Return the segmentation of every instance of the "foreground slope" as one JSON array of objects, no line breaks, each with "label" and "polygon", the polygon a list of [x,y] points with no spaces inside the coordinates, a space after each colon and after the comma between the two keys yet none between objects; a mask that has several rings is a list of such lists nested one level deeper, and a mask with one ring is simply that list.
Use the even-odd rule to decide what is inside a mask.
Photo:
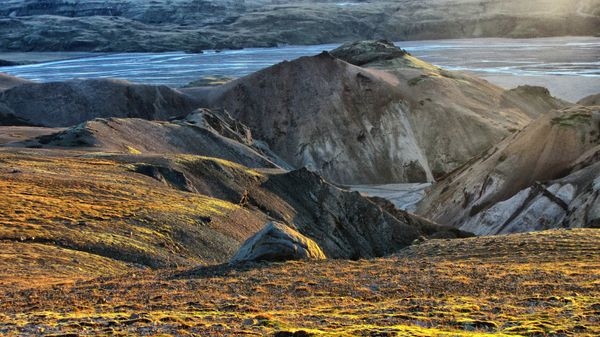
[{"label": "foreground slope", "polygon": [[[278,169],[252,169],[223,159],[181,154],[148,154],[110,153],[67,149],[29,149],[12,147],[0,149],[0,242],[5,252],[0,270],[0,280],[5,283],[27,284],[27,282],[52,283],[65,279],[109,275],[125,270],[135,271],[147,268],[168,268],[222,263],[229,260],[244,241],[259,231],[268,221],[276,220],[296,229],[316,242],[328,258],[370,258],[391,254],[422,237],[455,237],[463,235],[404,213],[395,215],[359,194],[343,190],[325,181],[317,174],[304,170],[285,172]],[[13,275],[27,275],[20,279]]]},{"label": "foreground slope", "polygon": [[79,335],[112,334],[135,335],[142,334],[182,336],[200,335],[215,336],[465,336],[597,336],[600,332],[598,317],[600,310],[600,230],[580,229],[458,240],[432,240],[410,248],[395,256],[379,259],[352,261],[337,260],[249,265],[247,269],[222,266],[158,273],[149,271],[113,277],[106,277],[59,286],[41,286],[28,289],[0,288],[0,333],[7,335],[29,334],[33,335],[74,333]]}]

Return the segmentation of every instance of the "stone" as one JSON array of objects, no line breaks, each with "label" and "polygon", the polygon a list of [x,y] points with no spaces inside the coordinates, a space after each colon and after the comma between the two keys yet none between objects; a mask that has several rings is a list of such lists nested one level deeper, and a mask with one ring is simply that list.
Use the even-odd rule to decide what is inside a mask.
[{"label": "stone", "polygon": [[232,258],[231,263],[236,263],[252,261],[275,261],[298,260],[323,260],[327,258],[317,243],[301,234],[287,225],[275,222],[269,222],[263,229],[245,242],[234,257]]}]

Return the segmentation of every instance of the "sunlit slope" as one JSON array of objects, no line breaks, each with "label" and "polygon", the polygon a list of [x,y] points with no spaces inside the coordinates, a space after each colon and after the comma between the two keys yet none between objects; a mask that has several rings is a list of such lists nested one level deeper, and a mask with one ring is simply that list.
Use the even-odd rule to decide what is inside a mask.
[{"label": "sunlit slope", "polygon": [[295,262],[253,265],[248,268],[234,269],[224,266],[164,273],[146,272],[120,277],[98,279],[58,288],[45,287],[23,291],[0,290],[0,331],[10,334],[25,333],[78,333],[82,335],[109,333],[129,335],[146,334],[163,334],[169,336],[190,336],[194,334],[213,336],[291,336],[290,332],[298,331],[295,336],[570,336],[597,336],[600,332],[597,319],[600,308],[600,230],[579,229],[497,237],[450,240],[432,240],[410,248],[393,257],[356,261],[332,260],[320,262]]}]

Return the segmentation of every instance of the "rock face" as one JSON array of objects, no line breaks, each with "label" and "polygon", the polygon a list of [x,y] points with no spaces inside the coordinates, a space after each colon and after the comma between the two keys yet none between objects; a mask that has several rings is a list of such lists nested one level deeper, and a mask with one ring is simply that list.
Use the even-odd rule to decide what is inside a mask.
[{"label": "rock face", "polygon": [[44,83],[28,83],[0,92],[0,107],[6,115],[10,115],[33,125],[56,127],[61,126],[70,126],[81,123],[94,118],[123,117],[133,117],[157,120],[165,120],[172,117],[186,115],[198,106],[197,102],[176,90],[163,86],[155,86],[135,84],[120,80],[94,79],[96,80],[73,80],[64,82]]},{"label": "rock face", "polygon": [[166,122],[150,121],[137,118],[120,118],[96,119],[89,121],[55,134],[45,136],[12,146],[41,147],[65,147],[88,148],[96,151],[130,153],[138,154],[145,153],[158,153],[191,154],[224,159],[253,168],[273,168],[280,167],[274,162],[280,162],[283,168],[287,166],[275,156],[270,159],[271,153],[267,149],[254,142],[250,130],[244,125],[231,118],[227,112],[223,110],[212,111],[205,109],[199,109],[182,119]]},{"label": "rock face", "polygon": [[26,51],[70,50],[76,51],[163,51],[275,46],[279,44],[320,44],[361,39],[418,40],[448,38],[493,37],[587,36],[598,34],[600,1],[596,0],[505,0],[501,1],[479,0],[380,0],[345,2],[318,0],[277,0],[214,1],[206,0],[84,0],[4,0],[0,9],[0,49]]},{"label": "rock face", "polygon": [[436,184],[418,208],[418,213],[425,215],[438,222],[447,224],[482,235],[521,232],[561,227],[575,227],[596,226],[595,208],[598,204],[597,181],[600,138],[600,111],[598,107],[585,107],[577,106],[566,110],[549,112],[518,133],[509,138]]},{"label": "rock face", "polygon": [[437,225],[432,225],[430,232],[408,213],[403,213],[403,218],[397,218],[357,192],[348,192],[326,182],[318,175],[305,169],[301,169],[287,173],[272,175],[261,186],[278,196],[284,202],[282,210],[270,213],[275,219],[293,225],[298,232],[316,242],[328,258],[358,259],[385,256],[409,245],[421,236],[429,237],[446,229]]},{"label": "rock face", "polygon": [[269,222],[263,229],[245,242],[240,249],[232,259],[231,263],[237,263],[251,261],[275,261],[298,260],[321,260],[326,259],[325,255],[314,241],[304,236],[295,230],[284,224],[273,222]]},{"label": "rock face", "polygon": [[334,54],[341,55],[363,67],[354,66],[327,53],[279,64],[216,88],[182,89],[212,107],[225,107],[233,116],[252,128],[258,138],[264,140],[273,151],[294,167],[307,167],[318,172],[330,181],[352,184],[376,184],[406,182],[425,182],[444,175],[525,125],[549,107],[561,107],[569,105],[552,97],[544,90],[506,91],[477,78],[440,69],[415,58],[386,42],[378,41],[365,41],[339,47]]},{"label": "rock face", "polygon": [[370,63],[400,58],[408,53],[407,52],[396,47],[392,42],[385,40],[379,40],[377,41],[360,41],[343,45],[331,51],[332,56],[357,66],[361,66]]}]

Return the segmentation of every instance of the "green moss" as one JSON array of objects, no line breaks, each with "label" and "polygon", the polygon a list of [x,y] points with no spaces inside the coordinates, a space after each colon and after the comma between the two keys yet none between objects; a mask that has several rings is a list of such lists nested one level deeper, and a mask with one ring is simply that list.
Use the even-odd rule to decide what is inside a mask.
[{"label": "green moss", "polygon": [[572,113],[566,114],[562,116],[554,118],[551,120],[552,125],[556,125],[566,127],[573,127],[579,124],[589,124],[591,120],[592,115],[588,112],[578,112],[576,113]]}]

